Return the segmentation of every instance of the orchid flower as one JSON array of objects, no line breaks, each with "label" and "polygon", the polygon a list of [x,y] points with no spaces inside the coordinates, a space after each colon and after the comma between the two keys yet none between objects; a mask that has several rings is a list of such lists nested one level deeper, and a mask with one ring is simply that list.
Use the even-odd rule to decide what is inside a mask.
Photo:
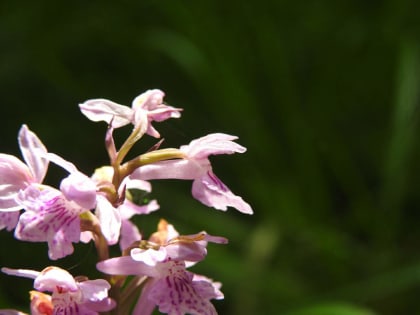
[{"label": "orchid flower", "polygon": [[[72,244],[80,241],[80,214],[94,207],[96,203],[96,186],[88,177],[78,171],[73,164],[52,153],[48,153],[42,145],[43,150],[38,149],[39,146],[33,146],[26,150],[26,156],[29,156],[28,160],[37,162],[37,165],[44,165],[49,161],[54,162],[69,171],[71,174],[62,181],[59,190],[49,186],[40,184],[41,179],[44,173],[38,171],[39,174],[36,181],[33,181],[21,186],[14,198],[14,203],[25,210],[20,216],[15,229],[15,237],[21,240],[36,242],[47,241],[49,249],[48,253],[51,260],[59,259],[72,253],[74,249]],[[32,139],[37,139],[32,133]],[[47,161],[42,164],[37,161]]]},{"label": "orchid flower", "polygon": [[164,93],[160,90],[154,89],[145,92],[138,96],[133,100],[131,108],[105,99],[95,99],[89,100],[79,105],[81,112],[89,119],[93,121],[104,121],[112,125],[113,128],[118,128],[131,123],[136,127],[141,127],[142,134],[146,133],[155,138],[159,138],[160,134],[152,125],[153,121],[161,122],[170,118],[179,118],[181,109],[166,105],[163,102]]},{"label": "orchid flower", "polygon": [[[19,131],[18,140],[25,164],[12,155],[0,154],[0,205],[0,228],[15,229],[15,237],[21,240],[36,242],[47,241],[49,248],[49,258],[54,259],[61,258],[73,252],[72,242],[78,242],[80,238],[80,223],[79,214],[95,206],[96,202],[96,186],[71,163],[54,154],[48,152],[41,140],[24,124]],[[50,161],[54,162],[69,171],[70,175],[61,182],[60,190],[42,184]],[[24,213],[20,214],[19,209],[25,209]]]},{"label": "orchid flower", "polygon": [[152,234],[148,241],[142,240],[138,246],[131,249],[130,254],[134,260],[143,262],[148,265],[153,266],[160,262],[178,260],[187,261],[189,266],[191,262],[197,262],[204,259],[207,253],[206,247],[208,242],[225,244],[229,241],[223,237],[209,235],[205,232],[201,232],[193,235],[184,235],[180,236],[173,226],[163,219],[161,219],[159,223],[157,232]]},{"label": "orchid flower", "polygon": [[214,306],[210,303],[209,299],[220,299],[224,297],[220,290],[220,284],[202,276],[196,275],[186,270],[187,262],[192,261],[196,262],[203,260],[207,253],[206,248],[207,242],[226,243],[226,239],[222,237],[212,236],[204,232],[188,236],[173,236],[177,234],[174,228],[165,221],[161,219],[157,233],[153,234],[149,241],[140,241],[138,247],[131,249],[130,256],[116,257],[97,263],[98,270],[111,275],[135,275],[148,277],[138,301],[133,311],[133,315],[150,315],[157,305],[160,312],[171,314],[217,314]]},{"label": "orchid flower", "polygon": [[130,176],[131,179],[153,180],[154,179],[165,179],[169,178],[174,179],[193,180],[192,191],[193,197],[209,207],[213,207],[220,210],[227,210],[228,206],[233,207],[243,213],[249,214],[253,213],[251,206],[240,197],[233,194],[229,188],[213,173],[212,167],[208,157],[211,155],[241,153],[245,152],[246,148],[234,142],[237,137],[221,133],[214,133],[192,141],[189,145],[180,146],[180,150],[185,154],[186,158],[161,161],[139,167]]},{"label": "orchid flower", "polygon": [[[118,205],[114,205],[110,202],[105,193],[99,191],[97,194],[97,203],[95,211],[95,215],[99,220],[102,232],[109,245],[115,244],[119,241],[121,250],[125,249],[133,242],[141,238],[138,228],[129,220],[132,216],[138,214],[147,214],[160,208],[156,200],[151,200],[147,205],[137,205],[130,200],[130,189],[136,189],[148,192],[152,190],[149,182],[141,180],[132,180],[125,178],[118,193],[119,196],[125,196],[124,200]],[[112,187],[113,168],[109,166],[104,166],[95,170],[92,179],[98,188],[105,187]],[[84,233],[82,241],[87,242],[91,239],[91,234]]]},{"label": "orchid flower", "polygon": [[[46,185],[42,185],[49,163],[47,151],[41,140],[24,124],[19,131],[18,140],[25,164],[12,155],[0,154],[0,198],[0,228],[11,230],[15,227],[15,237],[22,240],[33,241],[48,241],[49,249],[49,255],[51,259],[58,259],[73,252],[72,242],[78,242],[80,235],[80,229],[78,217],[82,210],[79,205],[65,198],[62,192]],[[20,216],[19,209],[26,209]]]},{"label": "orchid flower", "polygon": [[[58,267],[50,266],[39,272],[31,270],[3,268],[1,270],[6,274],[34,279],[34,288],[39,291],[43,292],[47,291],[52,293],[51,297],[51,301],[53,309],[53,314],[97,315],[101,312],[108,311],[115,307],[115,303],[112,299],[108,297],[108,291],[111,286],[107,281],[102,279],[90,280],[84,279],[78,280],[65,270]],[[37,299],[39,296],[35,296]]]},{"label": "orchid flower", "polygon": [[[94,207],[96,200],[96,186],[80,173],[72,163],[66,161],[60,157],[48,152],[41,140],[24,124],[18,133],[18,140],[25,164],[12,155],[0,154],[0,205],[0,228],[15,229],[15,237],[21,240],[36,242],[41,241],[47,241],[49,248],[49,258],[54,259],[61,258],[73,252],[72,242],[78,242],[80,238],[80,223],[79,216],[82,212]],[[60,190],[42,184],[50,161],[54,161],[69,171],[70,175],[62,181]],[[26,210],[21,215],[18,211],[22,209]]]},{"label": "orchid flower", "polygon": [[17,202],[16,198],[20,190],[27,188],[29,185],[42,182],[46,174],[48,166],[48,161],[40,156],[37,152],[46,152],[46,148],[38,137],[24,125],[20,129],[18,135],[18,141],[23,158],[26,164],[14,156],[6,154],[0,154],[0,230],[4,228],[10,231],[16,226],[19,216],[19,211],[23,206]]}]

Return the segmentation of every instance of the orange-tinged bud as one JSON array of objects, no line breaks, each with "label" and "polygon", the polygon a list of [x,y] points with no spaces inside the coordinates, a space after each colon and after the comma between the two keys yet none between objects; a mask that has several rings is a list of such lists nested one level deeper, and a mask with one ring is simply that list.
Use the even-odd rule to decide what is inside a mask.
[{"label": "orange-tinged bud", "polygon": [[38,291],[32,290],[34,291],[30,291],[30,296],[31,304],[30,302],[31,314],[34,315],[52,315],[53,313],[53,305],[51,301],[51,296]]}]

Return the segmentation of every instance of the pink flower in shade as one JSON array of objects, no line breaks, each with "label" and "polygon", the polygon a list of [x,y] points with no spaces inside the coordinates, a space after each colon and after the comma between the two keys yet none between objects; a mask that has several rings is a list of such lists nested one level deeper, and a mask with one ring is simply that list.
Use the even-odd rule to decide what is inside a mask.
[{"label": "pink flower in shade", "polygon": [[18,138],[20,149],[24,160],[26,164],[14,156],[6,154],[0,154],[0,229],[6,228],[10,231],[16,226],[19,215],[19,211],[23,207],[15,200],[19,192],[34,183],[42,183],[48,168],[48,161],[38,153],[42,152],[46,153],[46,148],[38,137],[24,124],[19,131]]},{"label": "pink flower in shade", "polygon": [[39,272],[31,270],[2,268],[2,272],[11,275],[19,276],[34,279],[34,288],[39,291],[52,293],[51,297],[51,301],[53,308],[53,314],[95,315],[108,311],[115,307],[115,303],[112,299],[108,297],[108,291],[111,287],[107,281],[102,279],[78,281],[66,271],[57,267],[46,267],[43,271]]},{"label": "pink flower in shade", "polygon": [[203,276],[196,275],[186,270],[187,265],[191,262],[197,262],[203,260],[207,253],[206,248],[207,242],[226,243],[226,239],[222,237],[212,236],[204,232],[187,236],[174,236],[178,233],[165,220],[160,221],[158,231],[147,241],[141,241],[139,247],[132,249],[130,255],[108,259],[97,263],[98,270],[111,275],[133,275],[149,277],[143,289],[140,297],[133,311],[133,315],[150,315],[157,305],[160,312],[177,315],[187,314],[207,314],[212,315],[217,314],[214,306],[210,303],[210,299],[222,299],[223,295],[220,290],[220,283],[215,283],[211,280]]},{"label": "pink flower in shade", "polygon": [[164,104],[163,101],[164,94],[161,90],[153,89],[154,90],[149,90],[138,96],[133,100],[131,108],[113,102],[105,99],[95,99],[89,100],[79,105],[81,112],[88,118],[93,121],[104,121],[112,125],[113,128],[118,128],[131,123],[136,127],[142,126],[142,134],[146,133],[153,137],[160,138],[160,133],[150,124],[154,121],[160,122],[172,118],[179,118],[181,109],[172,107]]},{"label": "pink flower in shade", "polygon": [[246,148],[234,142],[237,137],[220,133],[215,133],[192,141],[189,145],[180,146],[180,150],[185,153],[186,158],[181,160],[167,160],[145,165],[138,168],[130,175],[130,178],[147,180],[158,179],[165,179],[170,178],[174,179],[193,180],[192,191],[193,197],[209,207],[213,207],[219,210],[227,210],[228,206],[233,207],[243,213],[249,214],[253,213],[252,207],[240,197],[233,194],[229,188],[213,173],[212,167],[208,157],[212,155],[242,153],[246,151]]}]

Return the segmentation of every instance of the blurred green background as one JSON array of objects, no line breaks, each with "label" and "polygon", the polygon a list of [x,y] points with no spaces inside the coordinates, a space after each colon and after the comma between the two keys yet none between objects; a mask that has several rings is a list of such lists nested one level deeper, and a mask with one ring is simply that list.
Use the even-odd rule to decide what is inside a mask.
[{"label": "blurred green background", "polygon": [[[224,132],[239,136],[239,143],[249,148],[246,154],[213,158],[214,171],[236,193],[253,205],[255,216],[243,215],[232,209],[225,213],[207,208],[190,197],[191,182],[154,181],[152,197],[159,200],[162,209],[153,215],[135,219],[146,236],[153,231],[160,217],[168,218],[183,235],[203,230],[230,238],[229,246],[210,245],[208,258],[193,269],[222,282],[226,300],[214,302],[220,314],[344,315],[393,314],[420,314],[420,208],[420,142],[418,135],[420,76],[420,30],[419,7],[415,1],[399,0],[377,1],[209,1],[124,1],[0,1],[0,77],[1,97],[0,151],[21,157],[15,137],[21,124],[25,123],[38,134],[49,150],[73,162],[87,174],[107,161],[103,144],[105,124],[94,124],[81,115],[77,105],[89,98],[106,98],[129,106],[134,97],[150,88],[159,88],[166,92],[166,103],[184,109],[182,119],[155,124],[165,139],[165,146],[176,147],[211,132]],[[41,269],[49,264],[46,244],[17,242],[12,233],[1,231],[1,266]],[[0,275],[0,307],[26,308],[32,281]],[[53,263],[68,269],[74,274],[92,274],[96,253],[92,246],[78,244],[74,255]],[[53,166],[48,180],[55,185],[65,174]],[[135,147],[141,153],[154,143],[149,139]],[[117,133],[124,137],[128,129]]]}]

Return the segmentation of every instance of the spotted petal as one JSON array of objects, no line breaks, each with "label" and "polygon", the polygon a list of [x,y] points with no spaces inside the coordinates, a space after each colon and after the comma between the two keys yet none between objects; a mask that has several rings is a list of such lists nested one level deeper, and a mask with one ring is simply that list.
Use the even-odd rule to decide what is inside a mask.
[{"label": "spotted petal", "polygon": [[61,192],[48,186],[39,187],[31,185],[26,189],[18,194],[18,202],[27,210],[20,216],[18,224],[15,230],[15,235],[18,239],[35,242],[42,242],[47,241],[49,246],[49,258],[55,260],[73,253],[73,248],[72,244],[80,241],[80,221],[79,214],[85,210],[75,203],[66,199]]},{"label": "spotted petal", "polygon": [[192,314],[217,315],[216,311],[209,299],[215,297],[209,296],[208,292],[213,289],[210,283],[203,281],[193,281],[193,274],[185,270],[185,266],[177,262],[173,262],[165,267],[165,272],[166,275],[156,280],[147,297],[158,306],[160,312],[170,314]]},{"label": "spotted petal", "polygon": [[194,180],[192,188],[192,194],[196,199],[200,201],[207,206],[217,208],[215,209],[226,211],[228,206],[234,207],[241,212],[247,214],[252,214],[253,212],[251,206],[247,203],[240,197],[233,194],[230,190],[215,174],[210,171],[208,171],[205,175],[201,177]]}]

